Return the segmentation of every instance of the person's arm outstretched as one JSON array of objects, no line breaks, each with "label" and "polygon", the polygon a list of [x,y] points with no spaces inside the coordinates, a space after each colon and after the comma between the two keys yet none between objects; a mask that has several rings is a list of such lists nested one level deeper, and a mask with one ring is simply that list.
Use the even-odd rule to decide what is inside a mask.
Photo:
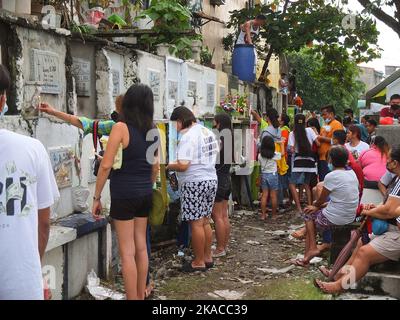
[{"label": "person's arm outstretched", "polygon": [[81,122],[77,116],[70,114],[65,113],[61,111],[56,110],[55,108],[50,105],[46,103],[41,103],[39,107],[39,111],[40,111],[53,116],[59,119],[71,124],[80,129],[83,129],[83,126]]}]

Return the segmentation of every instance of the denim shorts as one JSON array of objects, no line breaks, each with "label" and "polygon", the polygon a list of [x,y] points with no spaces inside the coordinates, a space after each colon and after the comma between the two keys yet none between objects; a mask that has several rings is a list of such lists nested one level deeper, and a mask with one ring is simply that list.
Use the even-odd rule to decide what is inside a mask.
[{"label": "denim shorts", "polygon": [[300,172],[292,172],[290,175],[289,179],[289,183],[292,184],[299,185],[310,184],[311,181],[314,174],[316,173]]},{"label": "denim shorts", "polygon": [[267,189],[272,190],[279,190],[279,182],[278,173],[262,173],[262,181],[261,185],[263,190]]}]

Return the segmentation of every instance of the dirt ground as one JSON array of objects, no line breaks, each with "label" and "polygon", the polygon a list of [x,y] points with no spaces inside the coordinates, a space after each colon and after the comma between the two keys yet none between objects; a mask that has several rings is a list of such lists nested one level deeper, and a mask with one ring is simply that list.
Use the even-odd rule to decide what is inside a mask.
[{"label": "dirt ground", "polygon": [[[170,299],[223,299],[229,297],[239,299],[265,299],[269,300],[280,299],[332,299],[331,296],[320,293],[312,284],[312,278],[321,277],[316,264],[307,269],[291,265],[289,260],[304,252],[304,242],[293,239],[290,235],[290,230],[296,229],[302,222],[301,218],[293,212],[282,213],[276,223],[269,219],[265,222],[260,221],[257,213],[244,210],[236,210],[231,218],[232,232],[229,250],[226,257],[215,259],[215,267],[205,272],[199,272],[192,274],[185,274],[179,271],[183,259],[189,259],[190,252],[184,258],[177,256],[178,251],[176,247],[165,248],[153,253],[150,265],[155,287],[153,299],[159,300]],[[230,290],[231,297],[221,290]],[[320,263],[327,264],[326,258]]]}]

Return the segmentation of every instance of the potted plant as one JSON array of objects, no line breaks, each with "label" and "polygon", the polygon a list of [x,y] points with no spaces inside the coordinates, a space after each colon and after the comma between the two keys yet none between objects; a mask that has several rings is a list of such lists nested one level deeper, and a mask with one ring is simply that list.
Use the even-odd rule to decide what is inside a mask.
[{"label": "potted plant", "polygon": [[201,55],[201,64],[208,67],[215,69],[215,64],[212,63],[212,59],[215,51],[215,47],[211,53],[208,47],[209,46],[206,46],[202,48]]},{"label": "potted plant", "polygon": [[154,22],[154,26],[152,29],[156,35],[145,35],[140,38],[140,44],[147,46],[150,51],[160,50],[164,52],[163,46],[169,46],[168,53],[183,59],[190,59],[192,56],[192,44],[193,40],[198,40],[199,35],[189,33],[193,30],[191,26],[191,12],[177,0],[152,0],[149,8],[136,17],[136,20],[149,18]]}]

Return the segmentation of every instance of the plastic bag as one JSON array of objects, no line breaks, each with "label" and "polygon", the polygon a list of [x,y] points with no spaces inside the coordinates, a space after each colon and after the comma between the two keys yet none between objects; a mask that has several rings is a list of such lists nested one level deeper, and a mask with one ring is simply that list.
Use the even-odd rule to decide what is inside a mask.
[{"label": "plastic bag", "polygon": [[73,208],[75,212],[84,212],[88,210],[89,206],[88,199],[90,195],[90,192],[88,188],[85,188],[81,186],[76,187],[72,188],[72,192]]}]

